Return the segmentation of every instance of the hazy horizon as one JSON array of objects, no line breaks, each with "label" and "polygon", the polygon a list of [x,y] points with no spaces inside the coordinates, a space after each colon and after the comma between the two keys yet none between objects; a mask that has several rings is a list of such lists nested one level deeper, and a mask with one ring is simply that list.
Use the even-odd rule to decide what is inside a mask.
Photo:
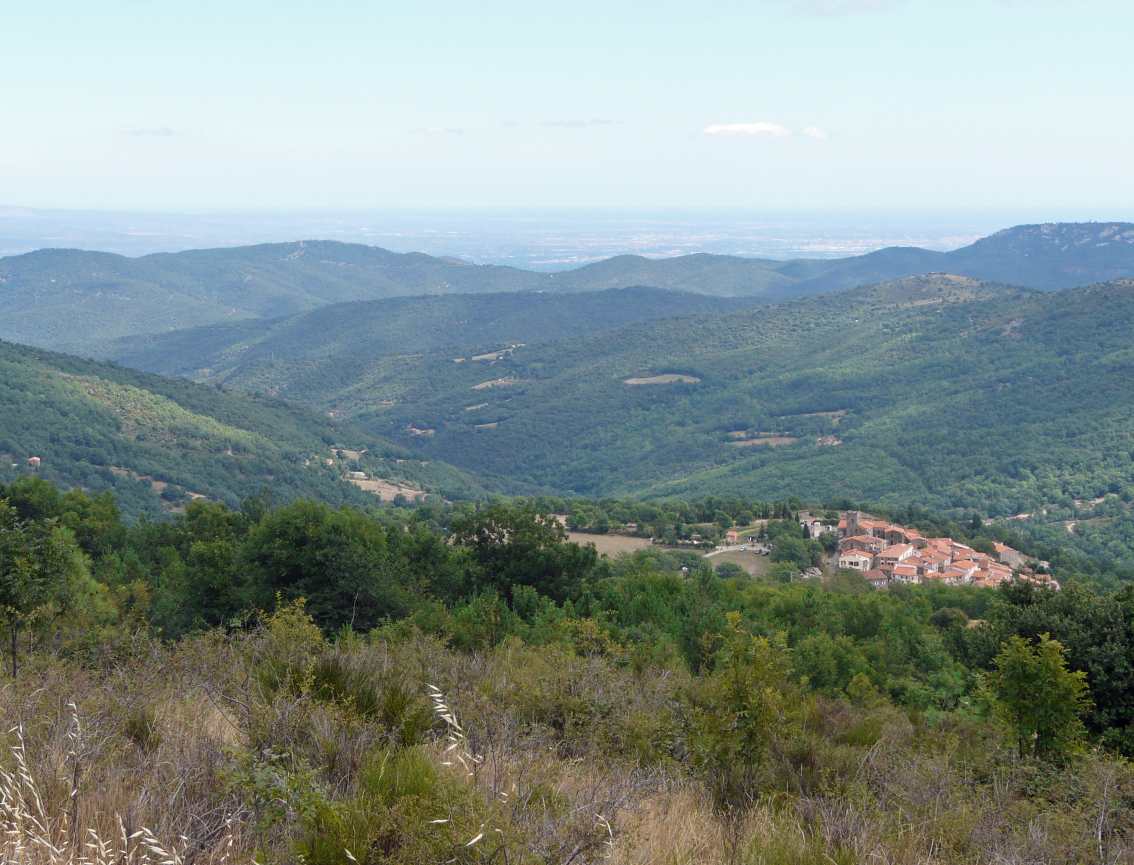
[{"label": "hazy horizon", "polygon": [[958,248],[990,233],[1022,223],[1060,221],[1116,221],[1130,214],[1020,211],[958,212],[887,211],[761,212],[737,208],[520,208],[341,210],[225,210],[197,212],[79,211],[0,206],[0,257],[47,248],[76,248],[135,256],[203,248],[304,240],[333,240],[379,246],[396,251],[455,256],[478,263],[505,264],[539,270],[561,269],[620,254],[666,257],[700,252],[779,259],[836,257],[859,254],[890,246],[916,246],[943,251]]}]

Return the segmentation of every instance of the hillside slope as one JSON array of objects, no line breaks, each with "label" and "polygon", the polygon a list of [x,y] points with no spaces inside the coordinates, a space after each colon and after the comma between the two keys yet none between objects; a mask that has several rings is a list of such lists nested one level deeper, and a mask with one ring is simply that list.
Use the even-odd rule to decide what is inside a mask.
[{"label": "hillside slope", "polygon": [[914,248],[893,248],[844,259],[779,261],[712,255],[694,255],[658,260],[625,255],[561,273],[541,273],[327,241],[312,241],[151,255],[138,258],[71,250],[45,250],[0,260],[0,339],[105,357],[109,340],[247,319],[283,317],[335,303],[406,296],[534,291],[577,292],[645,285],[686,292],[774,302],[935,271],[1044,289],[1057,289],[1134,275],[1134,223],[1053,224],[1009,228],[962,249],[944,253]]},{"label": "hillside slope", "polygon": [[638,286],[570,295],[542,292],[395,298],[386,300],[337,304],[286,318],[264,321],[255,320],[120,340],[111,349],[111,358],[125,365],[158,373],[183,375],[305,397],[296,387],[298,377],[311,381],[313,389],[364,376],[370,365],[395,355],[414,355],[445,350],[478,363],[507,346],[582,337],[641,321],[701,313],[722,313],[744,304],[740,301]]},{"label": "hillside slope", "polygon": [[[301,408],[270,400],[130,371],[121,368],[0,342],[0,482],[34,471],[64,486],[81,486],[93,491],[113,489],[129,515],[156,514],[180,507],[191,498],[201,496],[236,505],[245,497],[265,493],[278,502],[305,495],[334,503],[373,504],[375,497],[342,479],[348,467],[445,495],[477,495],[486,490],[466,473],[433,461],[425,465],[391,443]],[[332,444],[369,452],[348,465],[332,452]]]},{"label": "hillside slope", "polygon": [[[770,498],[788,496],[920,504],[952,511],[971,509],[994,516],[1029,512],[1114,493],[1134,497],[1134,351],[1134,280],[1047,294],[939,274],[738,313],[643,323],[585,339],[524,347],[483,369],[455,363],[444,357],[421,357],[359,387],[327,390],[320,401],[429,457],[538,485],[596,495],[734,492]],[[399,394],[388,406],[364,398],[366,389]]]},{"label": "hillside slope", "polygon": [[155,333],[225,321],[282,316],[338,302],[406,295],[523,290],[542,286],[543,276],[505,267],[481,266],[419,254],[400,254],[374,247],[326,241],[301,242],[157,254],[136,258],[73,250],[45,250],[0,260],[0,294],[6,305],[6,314],[0,324],[0,338],[57,349],[86,351],[108,340],[131,334]]},{"label": "hillside slope", "polygon": [[1134,223],[1050,223],[1009,228],[948,253],[912,248],[888,248],[861,256],[839,260],[817,275],[802,277],[794,288],[800,295],[841,290],[861,285],[935,271],[945,272],[1045,290],[1054,290],[1134,276]]}]

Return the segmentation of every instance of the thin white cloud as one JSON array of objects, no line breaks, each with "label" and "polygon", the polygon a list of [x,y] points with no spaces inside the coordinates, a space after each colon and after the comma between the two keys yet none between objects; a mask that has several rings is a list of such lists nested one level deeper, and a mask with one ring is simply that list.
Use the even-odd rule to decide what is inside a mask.
[{"label": "thin white cloud", "polygon": [[826,130],[817,126],[809,126],[802,129],[802,134],[807,137],[820,141],[827,140],[829,136]]},{"label": "thin white cloud", "polygon": [[463,135],[465,130],[461,128],[451,127],[419,127],[410,131],[414,134],[437,136],[438,135]]},{"label": "thin white cloud", "polygon": [[792,131],[779,123],[767,121],[757,121],[753,122],[727,123],[710,124],[704,128],[703,134],[710,136],[754,137],[787,137],[792,135]]}]

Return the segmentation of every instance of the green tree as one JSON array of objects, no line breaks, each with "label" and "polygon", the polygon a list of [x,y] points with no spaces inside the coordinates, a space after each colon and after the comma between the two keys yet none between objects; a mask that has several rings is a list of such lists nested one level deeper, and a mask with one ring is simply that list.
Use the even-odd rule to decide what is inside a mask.
[{"label": "green tree", "polygon": [[695,763],[706,779],[718,810],[735,815],[750,807],[759,791],[760,774],[773,740],[784,735],[791,722],[791,707],[798,704],[789,681],[786,652],[766,638],[753,636],[743,628],[739,613],[726,613],[726,628],[714,672],[703,679],[694,695],[690,739]]},{"label": "green tree", "polygon": [[18,675],[18,651],[20,631],[37,621],[47,620],[58,614],[79,591],[86,574],[85,560],[71,534],[50,521],[23,521],[6,501],[0,500],[0,611],[8,627],[10,642],[10,662],[13,679]]},{"label": "green tree", "polygon": [[1012,728],[1021,755],[1033,754],[1050,758],[1065,758],[1078,748],[1086,732],[1080,716],[1090,708],[1085,672],[1068,670],[1062,644],[1043,633],[1035,645],[1018,636],[1009,637],[994,660],[995,670],[989,677],[996,713]]},{"label": "green tree", "polygon": [[[330,631],[347,624],[357,630],[369,630],[387,618],[402,616],[410,609],[410,582],[400,561],[388,554],[387,534],[380,524],[358,511],[347,509],[337,510],[311,501],[298,501],[272,512],[250,531],[243,544],[242,557],[252,579],[252,595],[262,607],[269,607],[277,596],[288,602],[305,597],[307,610],[320,626]],[[223,550],[199,550],[199,561],[211,569],[223,560]]]},{"label": "green tree", "polygon": [[487,508],[455,519],[452,528],[454,542],[470,551],[472,565],[469,569],[468,589],[470,596],[493,590],[507,597],[515,585],[531,585],[541,593],[558,601],[577,597],[587,576],[595,569],[598,557],[593,547],[566,543],[566,532],[557,520],[522,504],[495,504]]}]

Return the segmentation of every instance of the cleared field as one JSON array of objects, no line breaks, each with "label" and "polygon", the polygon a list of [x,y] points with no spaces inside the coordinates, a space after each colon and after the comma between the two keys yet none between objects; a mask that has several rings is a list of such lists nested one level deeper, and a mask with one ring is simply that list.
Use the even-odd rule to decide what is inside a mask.
[{"label": "cleared field", "polygon": [[700,378],[688,375],[680,374],[664,374],[648,377],[640,377],[630,378],[623,381],[624,384],[632,386],[651,385],[659,385],[679,383],[695,384],[701,382]]},{"label": "cleared field", "polygon": [[794,418],[799,418],[822,417],[830,420],[836,425],[848,414],[848,410],[843,409],[841,410],[803,413],[794,415],[784,415],[780,416],[781,419]]},{"label": "cleared field", "polygon": [[705,557],[714,568],[719,565],[726,562],[732,563],[742,567],[750,576],[765,576],[771,564],[770,558],[747,551],[730,551]]},{"label": "cleared field", "polygon": [[472,390],[479,391],[500,387],[506,387],[515,385],[518,380],[511,378],[500,378],[492,380],[485,381],[471,387]]},{"label": "cleared field", "polygon": [[749,447],[760,446],[775,447],[791,445],[796,443],[800,440],[796,437],[786,436],[765,436],[733,441],[729,442],[730,445],[736,447]]},{"label": "cleared field", "polygon": [[647,548],[651,546],[649,539],[607,534],[608,535],[577,532],[568,532],[568,540],[579,545],[591,544],[599,554],[612,556]]},{"label": "cleared field", "polygon": [[341,454],[342,458],[356,461],[360,460],[368,451],[341,447],[339,448],[334,448],[332,452],[336,455]]},{"label": "cleared field", "polygon": [[347,479],[360,489],[375,495],[382,501],[393,501],[398,495],[402,495],[411,500],[425,495],[425,491],[390,481],[379,479]]}]

